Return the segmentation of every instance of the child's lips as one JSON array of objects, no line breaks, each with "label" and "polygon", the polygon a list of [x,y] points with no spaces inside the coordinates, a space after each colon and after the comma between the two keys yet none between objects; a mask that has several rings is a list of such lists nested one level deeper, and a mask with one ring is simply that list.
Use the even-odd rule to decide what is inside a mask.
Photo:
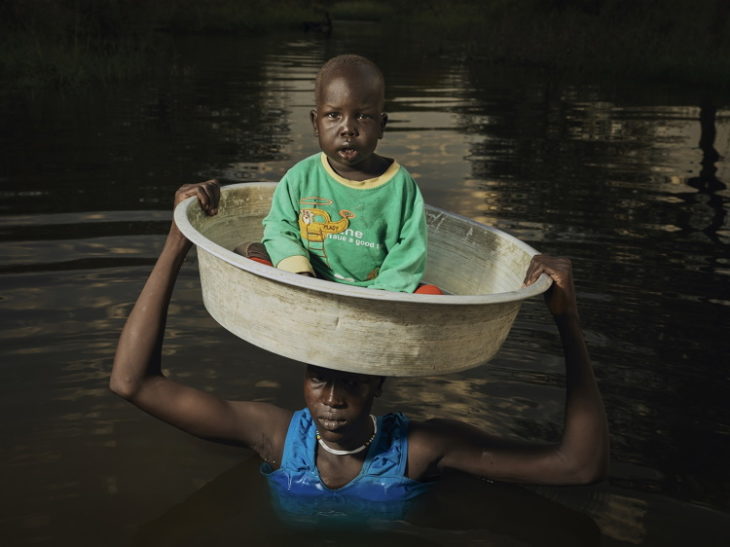
[{"label": "child's lips", "polygon": [[352,147],[346,146],[348,147],[343,147],[338,150],[338,155],[342,158],[347,161],[351,160],[356,157],[358,153],[356,149]]}]

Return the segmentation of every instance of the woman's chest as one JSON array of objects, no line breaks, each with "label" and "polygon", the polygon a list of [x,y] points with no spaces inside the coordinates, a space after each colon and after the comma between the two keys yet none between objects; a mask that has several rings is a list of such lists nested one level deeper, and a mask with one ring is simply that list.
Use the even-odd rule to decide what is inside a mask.
[{"label": "woman's chest", "polygon": [[360,475],[363,467],[363,461],[358,459],[349,459],[345,461],[333,461],[322,458],[318,458],[316,465],[320,480],[328,489],[338,489],[350,483]]}]

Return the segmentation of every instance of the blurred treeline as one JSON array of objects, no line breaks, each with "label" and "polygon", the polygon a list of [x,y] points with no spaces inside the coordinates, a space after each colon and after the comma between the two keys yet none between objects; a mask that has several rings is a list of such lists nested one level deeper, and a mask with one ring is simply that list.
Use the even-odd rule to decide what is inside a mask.
[{"label": "blurred treeline", "polygon": [[361,19],[379,21],[381,25],[398,25],[424,40],[457,43],[467,58],[477,61],[520,63],[567,71],[626,77],[642,77],[730,83],[730,0],[353,0],[349,1],[279,0],[0,0],[0,80],[19,87],[74,84],[86,81],[111,81],[139,75],[148,63],[149,56],[160,49],[166,35],[187,32],[218,33],[246,33],[296,29],[323,32],[336,37],[339,19]]},{"label": "blurred treeline", "polygon": [[312,16],[312,2],[290,0],[0,0],[0,79],[7,83],[12,82],[18,87],[33,87],[54,84],[66,85],[89,81],[112,81],[138,75],[144,71],[150,57],[166,45],[165,34],[180,32],[249,32],[279,27],[292,27]]}]

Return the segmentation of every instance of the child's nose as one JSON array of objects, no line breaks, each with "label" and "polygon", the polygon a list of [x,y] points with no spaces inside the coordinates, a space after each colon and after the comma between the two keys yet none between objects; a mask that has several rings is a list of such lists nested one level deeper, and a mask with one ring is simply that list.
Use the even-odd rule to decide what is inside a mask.
[{"label": "child's nose", "polygon": [[347,116],[343,118],[341,129],[341,134],[346,135],[357,135],[358,132],[356,120],[352,117]]}]

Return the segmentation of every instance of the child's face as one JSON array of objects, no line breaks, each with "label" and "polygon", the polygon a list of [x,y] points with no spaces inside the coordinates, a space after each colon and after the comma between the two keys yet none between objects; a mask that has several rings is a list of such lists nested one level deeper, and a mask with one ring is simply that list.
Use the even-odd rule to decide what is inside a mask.
[{"label": "child's face", "polygon": [[355,179],[358,174],[376,176],[380,163],[374,154],[378,141],[382,136],[388,118],[382,111],[382,88],[377,79],[367,77],[366,73],[352,69],[336,73],[323,83],[318,101],[317,108],[310,113],[315,134],[318,138],[321,150],[326,154],[333,169],[343,176]]}]

